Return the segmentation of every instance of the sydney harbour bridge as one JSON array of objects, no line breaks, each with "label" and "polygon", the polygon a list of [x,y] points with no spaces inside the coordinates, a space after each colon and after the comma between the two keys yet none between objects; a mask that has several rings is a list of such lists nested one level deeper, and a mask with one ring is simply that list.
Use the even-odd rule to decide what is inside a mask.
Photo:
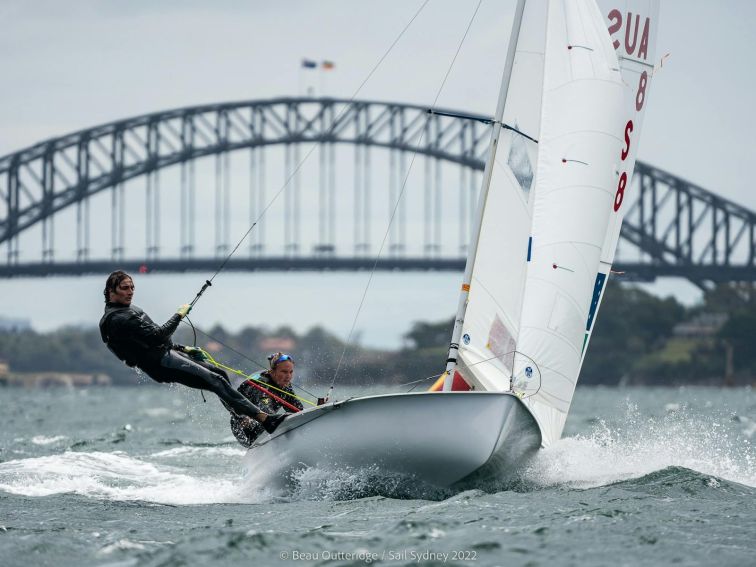
[{"label": "sydney harbour bridge", "polygon": [[[45,141],[0,158],[0,241],[5,257],[0,264],[0,277],[101,274],[116,267],[143,272],[214,271],[241,240],[225,270],[351,270],[376,268],[388,270],[462,270],[490,135],[486,117],[445,109],[450,116],[429,113],[425,107],[399,103],[323,98],[279,98],[187,107],[119,120]],[[720,281],[756,281],[755,238],[756,213],[703,188],[646,163],[637,163],[615,269],[630,279],[649,280],[663,276],[685,277],[701,287]]]}]

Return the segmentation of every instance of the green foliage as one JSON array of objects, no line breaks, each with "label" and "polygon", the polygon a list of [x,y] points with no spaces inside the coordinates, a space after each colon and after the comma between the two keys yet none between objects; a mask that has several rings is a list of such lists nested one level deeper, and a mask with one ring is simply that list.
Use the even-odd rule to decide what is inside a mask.
[{"label": "green foliage", "polygon": [[[722,384],[726,370],[728,348],[732,355],[735,382],[750,383],[756,375],[756,349],[752,347],[756,333],[756,296],[751,285],[724,285],[706,293],[703,304],[687,309],[672,298],[659,298],[638,288],[609,282],[585,360],[580,380],[585,384],[643,383],[648,384],[709,383]],[[400,384],[439,374],[443,369],[454,319],[447,319],[439,322],[415,322],[407,333],[405,347],[394,352],[365,348],[354,341],[349,345],[322,327],[315,327],[301,334],[286,326],[273,330],[262,327],[247,327],[234,334],[218,325],[206,333],[197,328],[196,344],[210,351],[218,360],[249,373],[267,368],[267,355],[278,349],[290,350],[296,361],[298,378],[307,385],[328,387],[338,369],[338,384]],[[115,383],[134,383],[134,371],[122,364],[103,345],[97,329],[64,328],[53,332],[41,334],[32,331],[0,333],[0,358],[7,361],[14,372],[56,371],[109,374]],[[673,332],[678,324],[699,320],[707,315],[723,313],[728,317],[721,328],[687,335]],[[175,342],[192,346],[195,342],[191,327],[183,324],[174,337]],[[433,383],[430,379],[417,387],[424,388]]]},{"label": "green foliage", "polygon": [[616,384],[622,381],[637,379],[636,364],[646,355],[662,347],[665,340],[669,337],[674,326],[685,319],[685,308],[672,298],[661,299],[635,287],[626,287],[610,281],[604,296],[585,359],[581,379],[581,383],[606,384]]},{"label": "green foliage", "polygon": [[454,323],[454,317],[438,322],[415,322],[408,333],[404,335],[407,345],[398,353],[397,360],[398,364],[395,373],[402,376],[404,382],[428,378],[428,380],[418,385],[418,389],[428,389],[435,381],[432,377],[440,375],[444,370]]},{"label": "green foliage", "polygon": [[103,344],[98,329],[63,328],[47,334],[39,334],[33,331],[26,331],[18,333],[6,332],[0,333],[0,358],[8,362],[12,371],[19,372],[34,372],[49,371],[83,373],[106,373],[115,381],[122,383],[133,383],[135,379],[134,372],[113,356]]},{"label": "green foliage", "polygon": [[420,349],[444,347],[448,347],[448,343],[453,329],[454,319],[446,320],[437,323],[419,322],[415,322],[410,331],[403,336],[410,344],[412,349]]},{"label": "green foliage", "polygon": [[706,292],[704,298],[704,302],[695,310],[702,310],[734,314],[735,313],[755,312],[756,306],[756,293],[754,293],[754,285],[750,283],[744,283],[722,284]]},{"label": "green foliage", "polygon": [[742,308],[733,313],[718,334],[720,339],[727,342],[732,346],[735,369],[736,374],[756,376],[756,348],[754,348],[754,339],[756,335],[756,310],[751,305],[750,309]]},{"label": "green foliage", "polygon": [[[723,384],[725,380],[728,344],[733,350],[735,383],[751,383],[756,375],[756,350],[752,347],[756,329],[756,297],[753,284],[743,284],[722,284],[707,292],[702,303],[687,310],[672,298],[659,299],[638,289],[614,284],[608,287],[585,361],[581,379],[581,383],[619,383],[669,384],[690,383]],[[677,324],[694,322],[712,316],[723,316],[726,321],[719,329],[702,326],[690,336],[676,336],[672,331]]]}]

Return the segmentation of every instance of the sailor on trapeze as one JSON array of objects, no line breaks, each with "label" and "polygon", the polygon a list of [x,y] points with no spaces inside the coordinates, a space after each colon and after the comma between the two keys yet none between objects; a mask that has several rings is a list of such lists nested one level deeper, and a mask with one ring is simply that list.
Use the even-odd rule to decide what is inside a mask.
[{"label": "sailor on trapeze", "polygon": [[[294,373],[294,361],[291,355],[278,352],[268,357],[270,369],[248,379],[239,386],[238,391],[253,403],[268,413],[275,414],[282,406],[286,412],[292,413],[303,410],[302,402],[295,394],[291,384]],[[231,430],[239,443],[249,448],[261,433],[265,425],[253,422],[248,418],[231,414]]]},{"label": "sailor on trapeze", "polygon": [[246,416],[259,422],[266,431],[272,433],[287,415],[270,415],[262,411],[232,387],[225,372],[209,363],[192,359],[186,352],[192,352],[192,348],[173,344],[170,339],[177,328],[181,319],[187,315],[190,309],[188,304],[182,305],[172,317],[162,326],[156,325],[144,311],[132,303],[135,288],[131,276],[123,271],[115,271],[108,276],[104,291],[106,305],[104,314],[99,324],[102,339],[114,355],[131,367],[137,367],[159,383],[177,382],[191,388],[214,392],[228,408],[239,416]]}]

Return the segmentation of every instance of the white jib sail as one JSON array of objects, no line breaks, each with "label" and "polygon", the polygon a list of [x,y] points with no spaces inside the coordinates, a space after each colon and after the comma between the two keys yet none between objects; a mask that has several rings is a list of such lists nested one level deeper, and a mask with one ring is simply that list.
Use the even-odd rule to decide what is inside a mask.
[{"label": "white jib sail", "polygon": [[[538,147],[537,143],[512,130],[503,130],[500,135],[491,172],[491,179],[483,214],[460,344],[458,370],[476,389],[504,391],[509,389],[513,363],[515,339],[518,335],[525,277],[528,241],[532,219],[532,194],[534,189]],[[546,3],[542,1],[527,1],[523,12],[502,121],[534,139],[539,136],[541,117],[541,103],[546,33]]]},{"label": "white jib sail", "polygon": [[461,372],[477,389],[508,390],[511,382],[537,384],[525,401],[539,422],[545,446],[560,437],[579,372],[584,338],[603,246],[612,215],[623,136],[623,106],[625,89],[609,33],[593,0],[532,0],[526,5],[503,122],[538,141],[537,145],[517,132],[507,131],[507,143],[500,142],[478,246],[460,347]]}]

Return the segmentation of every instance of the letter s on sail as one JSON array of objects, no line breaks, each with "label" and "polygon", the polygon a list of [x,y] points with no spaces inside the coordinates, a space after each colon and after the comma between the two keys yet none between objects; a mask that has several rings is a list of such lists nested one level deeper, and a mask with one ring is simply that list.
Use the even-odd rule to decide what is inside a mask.
[{"label": "letter s on sail", "polygon": [[621,158],[623,162],[626,159],[629,153],[630,149],[630,134],[633,130],[633,121],[629,120],[625,126],[625,130],[624,137],[626,146],[622,149],[621,154]]}]

